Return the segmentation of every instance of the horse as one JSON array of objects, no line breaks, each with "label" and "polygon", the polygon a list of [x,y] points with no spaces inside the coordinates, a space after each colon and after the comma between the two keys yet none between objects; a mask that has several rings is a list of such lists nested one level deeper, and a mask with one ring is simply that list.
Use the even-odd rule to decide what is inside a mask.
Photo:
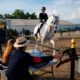
[{"label": "horse", "polygon": [[[53,45],[53,49],[55,46],[54,37],[57,30],[57,26],[59,22],[59,15],[54,15],[53,13],[53,15],[48,18],[48,19],[41,28],[39,34],[38,32],[37,37],[35,36],[37,32],[37,31],[40,27],[41,23],[39,23],[39,24],[35,26],[33,34],[34,34],[36,42],[40,42],[42,45],[44,41],[46,40],[51,41],[49,42]],[[36,49],[38,46],[38,44],[36,44]],[[53,53],[55,53],[55,50],[53,50]],[[41,47],[41,52],[42,50],[42,46]]]}]

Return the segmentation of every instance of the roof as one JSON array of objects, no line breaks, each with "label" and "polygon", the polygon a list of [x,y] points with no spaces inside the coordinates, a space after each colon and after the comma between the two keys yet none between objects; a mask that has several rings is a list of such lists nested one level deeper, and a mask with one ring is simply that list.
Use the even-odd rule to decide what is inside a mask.
[{"label": "roof", "polygon": [[59,20],[59,24],[62,25],[73,25],[73,23],[65,20]]},{"label": "roof", "polygon": [[[8,23],[7,24],[14,25],[30,25],[28,26],[32,25],[30,26],[34,25],[37,25],[39,23],[39,19],[6,19]],[[72,25],[74,23],[68,22],[70,21],[60,20],[59,23],[61,25]],[[8,22],[8,21],[9,21],[10,22]]]}]

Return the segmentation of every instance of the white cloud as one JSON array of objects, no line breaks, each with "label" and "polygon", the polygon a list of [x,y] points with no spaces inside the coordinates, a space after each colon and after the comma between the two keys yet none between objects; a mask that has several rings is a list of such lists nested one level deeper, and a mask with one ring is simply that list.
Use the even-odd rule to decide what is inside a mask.
[{"label": "white cloud", "polygon": [[36,12],[36,13],[38,16],[41,11],[41,7],[44,6],[46,7],[46,12],[49,16],[53,14],[54,10],[57,10],[54,12],[58,11],[59,14],[62,19],[68,19],[73,18],[80,17],[80,9],[77,8],[80,8],[79,4],[80,6],[80,0],[46,0],[46,2],[43,0],[45,3],[40,3],[43,1],[41,0],[42,1],[38,0],[40,1],[36,0],[1,0],[0,3],[0,13],[3,13],[1,14],[5,13],[9,13],[13,12],[16,8],[18,9],[22,9],[25,11],[23,12],[28,12],[33,13],[31,12]]},{"label": "white cloud", "polygon": [[69,18],[80,18],[80,9],[76,10],[78,11],[73,12],[71,17]]},{"label": "white cloud", "polygon": [[69,19],[80,18],[80,8],[72,12],[72,14],[66,17],[66,15],[64,19],[69,20]]}]

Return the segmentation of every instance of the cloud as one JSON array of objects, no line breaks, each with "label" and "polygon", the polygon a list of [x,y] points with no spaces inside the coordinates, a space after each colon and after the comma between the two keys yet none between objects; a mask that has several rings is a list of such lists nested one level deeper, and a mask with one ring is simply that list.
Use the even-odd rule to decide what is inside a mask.
[{"label": "cloud", "polygon": [[80,0],[0,0],[0,13],[2,14],[6,13],[10,13],[14,12],[15,9],[22,9],[25,11],[23,12],[28,12],[33,13],[31,12],[36,12],[36,13],[38,16],[41,11],[41,7],[44,6],[48,9],[46,9],[46,14],[47,12],[49,16],[53,14],[54,10],[57,10],[61,18],[66,18],[66,19],[70,18],[79,17],[80,15],[80,9],[77,8],[80,8]]},{"label": "cloud", "polygon": [[0,2],[0,13],[4,14],[5,13],[10,13],[14,12],[15,9],[22,9],[26,12],[35,12],[36,10],[36,6],[37,6],[38,9],[38,6],[32,3],[31,1],[33,0],[28,1],[30,0],[26,1],[26,0],[21,1],[23,0],[18,1],[20,0],[17,1],[13,0],[15,1],[10,1],[12,0],[8,1],[10,0],[6,1],[8,0]]},{"label": "cloud", "polygon": [[73,12],[71,17],[69,18],[80,18],[80,7],[77,11]]},{"label": "cloud", "polygon": [[72,14],[67,16],[66,18],[66,15],[64,19],[68,20],[78,18],[80,18],[80,8],[76,10],[71,13]]},{"label": "cloud", "polygon": [[74,5],[79,5],[80,4],[80,0],[53,0],[54,5],[57,6],[66,6],[66,5],[68,6],[71,5],[69,6]]}]

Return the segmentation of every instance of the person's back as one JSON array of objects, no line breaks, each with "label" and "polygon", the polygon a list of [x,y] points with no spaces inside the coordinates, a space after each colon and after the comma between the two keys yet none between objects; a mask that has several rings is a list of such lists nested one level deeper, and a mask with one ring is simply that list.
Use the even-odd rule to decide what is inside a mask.
[{"label": "person's back", "polygon": [[26,50],[27,43],[26,38],[22,37],[18,37],[20,38],[17,38],[16,42],[14,44],[15,49],[13,50],[10,56],[8,66],[7,73],[6,73],[8,80],[32,80],[32,76],[30,75],[28,70],[29,66],[29,64],[34,64],[30,61],[33,61],[28,53],[24,52],[25,48]]},{"label": "person's back", "polygon": [[22,37],[18,37],[16,40],[16,42],[14,44],[15,49],[13,50],[10,56],[9,63],[8,62],[8,67],[6,75],[7,75],[7,80],[34,80],[30,73],[29,72],[29,66],[34,66],[34,65],[46,62],[50,61],[55,57],[53,56],[38,57],[35,57],[34,55],[34,57],[29,54],[30,53],[25,52],[26,48],[28,44],[28,40],[27,42],[26,38]]},{"label": "person's back", "polygon": [[[11,76],[8,78],[12,78],[9,80],[16,80],[14,79],[18,80],[32,80],[31,77],[33,77],[29,74],[28,70],[30,61],[32,61],[29,59],[31,59],[29,55],[26,53],[22,51],[18,50],[15,49],[10,57],[10,61],[8,65],[9,66],[7,72],[7,76]],[[26,77],[27,75],[27,79]],[[27,60],[26,61],[26,59],[27,59]],[[16,66],[15,67],[15,65],[16,65]],[[23,78],[24,78],[25,79],[23,79]]]}]

